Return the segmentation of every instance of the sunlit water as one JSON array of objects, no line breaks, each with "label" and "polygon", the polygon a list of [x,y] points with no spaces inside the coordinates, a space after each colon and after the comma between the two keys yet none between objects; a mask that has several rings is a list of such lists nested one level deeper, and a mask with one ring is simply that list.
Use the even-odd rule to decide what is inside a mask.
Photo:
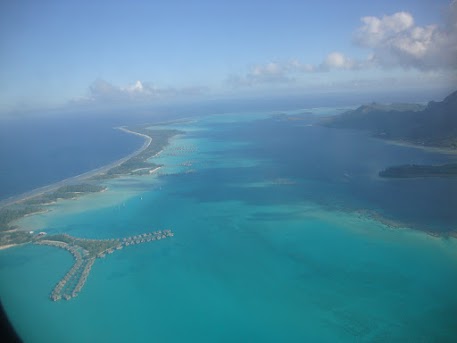
[{"label": "sunlit water", "polygon": [[420,231],[405,228],[393,229],[360,214],[357,209],[373,209],[393,221],[438,232],[457,226],[456,180],[383,180],[376,177],[379,170],[397,163],[439,163],[451,160],[452,156],[434,154],[415,149],[390,145],[357,132],[328,129],[313,125],[312,121],[290,121],[268,116],[242,114],[238,116],[214,116],[173,126],[188,132],[173,139],[171,144],[153,160],[164,165],[155,175],[144,177],[127,177],[106,182],[109,191],[74,201],[59,202],[52,212],[23,218],[20,223],[29,229],[63,232],[82,237],[105,238],[123,237],[163,228],[173,228],[174,238],[127,248],[96,262],[81,294],[71,301],[51,302],[48,294],[73,263],[69,253],[51,247],[27,246],[0,251],[0,292],[2,301],[15,327],[26,342],[331,342],[454,342],[457,336],[457,245],[454,239],[435,238]]}]

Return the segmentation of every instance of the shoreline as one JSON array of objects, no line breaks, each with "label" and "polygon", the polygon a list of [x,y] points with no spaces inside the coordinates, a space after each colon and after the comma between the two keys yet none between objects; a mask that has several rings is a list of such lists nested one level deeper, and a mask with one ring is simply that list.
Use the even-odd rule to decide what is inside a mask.
[{"label": "shoreline", "polygon": [[419,145],[409,142],[405,141],[397,140],[384,139],[379,137],[374,137],[372,138],[380,140],[388,144],[404,147],[413,148],[419,149],[427,152],[443,154],[450,155],[456,155],[457,157],[457,149],[448,148],[442,147],[435,147],[431,146]]},{"label": "shoreline", "polygon": [[[131,130],[124,126],[115,128],[134,135],[141,136],[144,140],[142,146],[118,160],[96,169],[60,181],[10,198],[0,202],[0,211],[2,211],[2,229],[0,233],[0,240],[2,249],[7,249],[23,242],[27,243],[33,239],[31,230],[22,228],[18,225],[10,226],[21,219],[30,216],[51,211],[41,206],[52,205],[57,199],[78,199],[80,195],[84,195],[90,193],[106,191],[107,187],[101,186],[106,178],[121,177],[128,175],[152,175],[162,166],[148,161],[152,156],[156,156],[163,151],[173,136],[183,132],[178,130],[148,130],[145,125]],[[9,235],[8,232],[17,231],[24,232],[21,234]],[[88,180],[89,184],[77,184]],[[141,167],[137,170],[132,168]],[[54,200],[49,203],[49,199]],[[140,171],[142,173],[134,173]]]},{"label": "shoreline", "polygon": [[128,133],[143,137],[144,141],[142,146],[126,156],[125,156],[120,159],[108,164],[95,169],[90,170],[81,174],[41,187],[35,189],[0,201],[0,208],[2,208],[43,194],[49,192],[51,192],[63,186],[82,181],[104,173],[109,170],[120,165],[148,148],[152,141],[152,138],[146,135],[132,131],[123,126],[114,128]]},{"label": "shoreline", "polygon": [[17,246],[21,245],[19,244],[9,244],[5,245],[1,245],[0,247],[0,250],[4,250]]},{"label": "shoreline", "polygon": [[[126,156],[109,164],[89,171],[73,177],[62,180],[56,183],[39,188],[17,196],[13,199],[11,198],[0,202],[0,208],[26,200],[54,190],[60,187],[100,175],[111,169],[140,154],[144,151],[151,145],[153,138],[141,132],[144,128],[140,129],[140,132],[133,131],[124,126],[112,127],[130,134],[141,136],[144,140],[142,146]],[[363,216],[376,221],[391,228],[407,227],[415,231],[419,231],[433,237],[443,237],[450,236],[457,239],[455,234],[448,235],[418,228],[402,225],[392,220],[387,219],[378,214],[370,214],[364,213]],[[394,145],[421,149],[425,151],[450,155],[457,155],[457,150],[442,148],[417,145],[404,141],[389,140],[378,137],[371,137],[382,140],[382,142]],[[155,173],[162,167],[160,166],[149,168],[139,168],[146,170],[148,175]],[[50,210],[45,210],[38,212],[34,212],[23,216],[25,217],[47,212]],[[5,249],[18,245],[16,244],[8,244],[0,247],[0,249]],[[163,151],[163,147],[158,151],[152,156],[157,156]],[[354,212],[359,215],[365,211],[355,210]],[[158,124],[146,124],[149,126],[154,126]],[[133,169],[133,172],[138,171]],[[100,182],[97,179],[96,183]]]}]

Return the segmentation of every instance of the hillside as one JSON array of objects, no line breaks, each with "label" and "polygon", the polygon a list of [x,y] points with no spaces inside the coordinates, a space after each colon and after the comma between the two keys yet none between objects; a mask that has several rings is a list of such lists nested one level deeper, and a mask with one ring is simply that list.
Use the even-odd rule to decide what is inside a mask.
[{"label": "hillside", "polygon": [[403,104],[381,105],[375,103],[368,105],[363,105],[358,108],[327,119],[323,123],[326,127],[360,129],[368,131],[374,136],[387,139],[400,140],[419,145],[457,149],[457,90],[440,102],[430,101],[426,107],[415,104]]}]

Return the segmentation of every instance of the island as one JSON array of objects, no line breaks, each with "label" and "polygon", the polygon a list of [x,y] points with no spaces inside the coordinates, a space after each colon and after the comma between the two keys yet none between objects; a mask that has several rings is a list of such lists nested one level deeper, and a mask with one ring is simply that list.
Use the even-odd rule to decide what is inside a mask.
[{"label": "island", "polygon": [[[368,131],[372,136],[398,144],[418,147],[439,152],[452,153],[457,153],[457,90],[449,95],[441,102],[430,101],[427,106],[416,104],[398,104],[382,105],[374,103],[361,106],[354,110],[347,111],[339,115],[328,117],[321,121],[321,125],[332,128],[342,128]],[[390,167],[378,173],[379,177],[388,178],[449,177],[457,177],[457,163],[449,163],[435,166],[427,165],[408,164]]]},{"label": "island", "polygon": [[99,173],[90,179],[97,180],[101,180],[126,175],[147,175],[162,166],[148,161],[152,157],[158,154],[168,143],[170,138],[178,134],[182,134],[184,132],[173,129],[150,130],[148,125],[144,126],[133,127],[128,129],[124,127],[119,128],[122,130],[134,134],[142,136],[146,138],[146,142],[142,150],[127,160],[102,173]]},{"label": "island", "polygon": [[24,206],[43,205],[51,204],[60,199],[75,199],[85,194],[105,191],[107,188],[99,185],[87,183],[78,184],[68,185],[60,187],[54,192],[46,193],[27,199],[21,202]]},{"label": "island", "polygon": [[36,233],[24,230],[11,223],[25,216],[48,211],[47,207],[59,200],[76,199],[86,194],[106,191],[108,188],[98,183],[104,180],[125,175],[149,175],[161,166],[148,161],[152,157],[158,154],[169,142],[170,138],[182,132],[177,130],[151,129],[149,124],[128,129],[124,127],[118,128],[129,133],[139,135],[145,138],[145,142],[141,148],[113,164],[82,175],[77,177],[62,181],[54,185],[45,187],[43,191],[37,191],[10,202],[0,208],[0,249],[8,248],[20,244],[30,244],[50,246],[66,250],[73,255],[74,263],[72,267],[56,285],[50,295],[50,300],[57,301],[62,299],[69,300],[77,296],[85,284],[92,267],[96,259],[102,258],[126,247],[144,243],[156,241],[175,236],[170,229],[158,230],[120,239],[91,239],[74,237],[67,234],[56,234],[50,235],[45,232]]},{"label": "island", "polygon": [[0,209],[0,250],[20,244],[33,242],[34,237],[31,232],[23,230],[12,223],[25,216],[48,211],[48,206],[62,199],[76,199],[87,194],[106,191],[107,187],[98,184],[104,180],[127,175],[149,175],[162,166],[148,161],[152,157],[162,151],[172,137],[183,132],[175,129],[154,129],[150,123],[127,128],[123,127],[117,128],[131,134],[142,136],[145,140],[143,146],[133,153],[114,163],[76,177],[65,180],[30,193],[18,199],[7,201]]},{"label": "island", "polygon": [[346,128],[360,130],[365,130],[375,137],[392,141],[411,144],[422,147],[444,148],[450,150],[457,151],[457,90],[449,95],[441,102],[430,101],[427,106],[416,104],[398,104],[382,105],[374,103],[361,106],[354,110],[347,111],[339,115],[328,117],[322,120],[321,124],[328,127],[335,128]]},{"label": "island", "polygon": [[379,171],[379,176],[385,178],[412,178],[435,177],[457,177],[457,163],[450,163],[452,164],[436,165],[416,165],[412,164],[396,166],[390,167],[380,172]]}]

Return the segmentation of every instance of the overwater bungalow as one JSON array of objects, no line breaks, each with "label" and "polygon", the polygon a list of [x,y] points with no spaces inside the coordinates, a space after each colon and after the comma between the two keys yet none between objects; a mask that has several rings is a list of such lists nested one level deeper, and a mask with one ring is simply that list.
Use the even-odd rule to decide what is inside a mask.
[{"label": "overwater bungalow", "polygon": [[[167,237],[174,236],[171,230],[159,230],[154,232],[137,235],[120,239],[96,240],[74,238],[66,234],[62,235],[65,241],[58,240],[58,238],[52,236],[47,240],[43,239],[34,243],[41,245],[47,245],[61,248],[70,252],[75,260],[72,267],[56,285],[50,295],[51,301],[58,301],[62,299],[68,300],[77,296],[86,282],[94,262],[96,258],[103,258],[107,254],[111,254],[116,250],[120,250],[125,246],[133,245],[162,239]],[[94,257],[93,252],[88,251],[77,243],[83,241],[98,244],[100,241],[108,247],[105,251],[99,253]],[[65,294],[60,294],[65,291]]]}]

